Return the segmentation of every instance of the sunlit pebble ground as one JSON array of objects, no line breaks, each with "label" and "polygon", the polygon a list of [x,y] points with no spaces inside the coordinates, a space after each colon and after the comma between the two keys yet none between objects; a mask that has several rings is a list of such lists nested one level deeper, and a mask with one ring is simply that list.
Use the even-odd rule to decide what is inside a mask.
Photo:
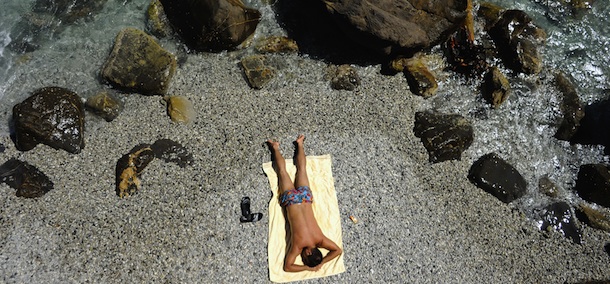
[{"label": "sunlit pebble ground", "polygon": [[[281,55],[287,67],[279,72],[278,77],[262,90],[250,90],[241,74],[237,54],[191,54],[173,78],[169,94],[187,96],[194,104],[199,114],[193,123],[184,126],[170,121],[159,96],[124,95],[125,109],[117,119],[108,123],[87,112],[86,146],[80,154],[74,155],[42,145],[29,152],[18,152],[7,136],[1,139],[7,150],[0,154],[1,161],[15,157],[37,166],[55,182],[55,189],[41,198],[32,200],[14,197],[14,189],[2,184],[0,231],[0,269],[3,283],[84,281],[103,282],[190,282],[219,283],[234,282],[255,283],[268,281],[267,251],[269,186],[260,164],[271,160],[263,141],[269,138],[279,139],[286,157],[292,154],[292,142],[298,133],[306,134],[307,155],[331,154],[342,225],[346,273],[310,282],[317,283],[382,282],[435,283],[557,283],[610,278],[610,258],[603,250],[603,245],[610,241],[609,235],[584,226],[582,246],[574,244],[557,233],[543,234],[515,205],[505,204],[472,185],[465,176],[474,158],[430,164],[425,149],[412,132],[415,111],[424,109],[424,100],[411,94],[403,76],[379,75],[379,66],[356,67],[362,79],[361,86],[354,92],[331,90],[325,76],[326,63],[296,55]],[[115,166],[118,159],[139,143],[152,143],[159,138],[168,138],[183,144],[193,155],[195,163],[184,169],[157,159],[148,165],[141,177],[143,186],[136,195],[120,200],[115,193]],[[252,212],[262,212],[265,217],[261,222],[241,224],[239,202],[244,195],[252,198]],[[358,218],[358,224],[349,220],[350,214]]]}]

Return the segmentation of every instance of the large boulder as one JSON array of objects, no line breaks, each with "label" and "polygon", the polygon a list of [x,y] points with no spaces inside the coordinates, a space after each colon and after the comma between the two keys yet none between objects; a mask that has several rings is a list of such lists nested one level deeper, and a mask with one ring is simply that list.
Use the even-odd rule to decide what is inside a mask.
[{"label": "large boulder", "polygon": [[584,117],[579,121],[580,123],[576,132],[571,138],[570,142],[574,143],[594,145],[601,145],[605,146],[605,153],[610,155],[610,131],[607,130],[610,126],[610,99],[606,99],[604,100],[587,105],[584,109]]},{"label": "large boulder", "polygon": [[386,54],[403,54],[429,47],[445,40],[447,36],[463,22],[467,14],[468,0],[436,0],[430,1],[408,0],[322,0],[328,10],[333,16],[339,27],[359,43]]},{"label": "large boulder", "polygon": [[599,205],[610,208],[610,166],[602,164],[585,164],[580,167],[575,187],[575,189],[579,196],[586,201],[593,202]]},{"label": "large boulder", "polygon": [[569,141],[577,133],[581,120],[585,115],[585,110],[573,84],[563,73],[557,73],[555,76],[555,82],[557,87],[563,96],[560,108],[563,116],[559,127],[555,134],[555,138],[560,140]]},{"label": "large boulder", "polygon": [[18,150],[23,151],[27,151],[33,149],[37,144],[42,143],[57,149],[63,149],[74,154],[79,153],[84,146],[84,107],[80,97],[75,93],[67,89],[59,87],[46,87],[35,91],[33,95],[13,107],[13,116],[15,131],[15,143]]},{"label": "large boulder", "polygon": [[479,158],[470,168],[468,176],[469,180],[478,187],[491,194],[503,202],[508,203],[525,195],[527,188],[526,182],[522,175],[511,165],[494,153],[490,153]]},{"label": "large boulder", "polygon": [[175,56],[161,47],[151,36],[140,30],[133,28],[126,28],[117,35],[113,49],[105,63],[102,70],[102,77],[118,88],[130,91],[141,93],[146,95],[165,94],[169,86],[170,81],[175,72],[177,63]]},{"label": "large boulder", "polygon": [[161,0],[162,5],[169,20],[174,29],[191,49],[202,51],[218,51],[234,49],[253,34],[260,20],[261,15],[258,10],[246,7],[241,0]]},{"label": "large boulder", "polygon": [[415,119],[414,132],[416,136],[421,138],[421,140],[429,154],[429,161],[435,163],[450,160],[459,160],[463,151],[467,149],[473,141],[474,135],[471,123],[465,118],[460,115],[454,114],[444,114],[427,111],[428,112],[416,112]]}]

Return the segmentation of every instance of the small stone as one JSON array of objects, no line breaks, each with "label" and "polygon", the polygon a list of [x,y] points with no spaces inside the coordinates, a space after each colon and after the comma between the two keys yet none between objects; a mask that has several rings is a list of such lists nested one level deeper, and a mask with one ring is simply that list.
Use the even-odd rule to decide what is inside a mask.
[{"label": "small stone", "polygon": [[255,89],[260,89],[268,83],[274,78],[276,73],[275,68],[269,65],[265,56],[261,55],[253,55],[242,58],[241,63],[244,73],[248,81],[250,86]]},{"label": "small stone", "polygon": [[360,78],[355,68],[350,65],[345,64],[343,65],[335,66],[333,65],[329,67],[329,72],[331,83],[331,87],[336,90],[345,90],[352,91],[360,85]]},{"label": "small stone", "polygon": [[116,164],[116,191],[118,196],[122,198],[133,195],[139,191],[141,183],[139,176],[147,165],[154,159],[155,156],[149,144],[143,144],[135,147],[127,154],[121,157]]},{"label": "small stone", "polygon": [[565,202],[557,202],[541,209],[538,213],[541,219],[538,223],[539,229],[548,231],[553,230],[561,233],[565,237],[569,238],[575,243],[580,244],[581,240],[580,229],[576,226],[574,218],[572,214],[570,206]]},{"label": "small stone", "polygon": [[121,101],[116,98],[110,94],[106,91],[102,91],[96,95],[88,98],[85,103],[85,106],[91,111],[105,119],[108,122],[112,121],[119,115],[122,110],[123,105],[122,105]]},{"label": "small stone", "polygon": [[103,66],[102,73],[103,78],[118,88],[141,93],[146,95],[165,94],[168,88],[177,66],[177,61],[175,56],[161,47],[151,36],[140,30],[133,28],[126,28],[117,35],[113,49],[110,55]]},{"label": "small stone", "polygon": [[36,90],[32,95],[22,102],[13,107],[13,116],[15,127],[15,144],[18,150],[23,151],[27,151],[33,149],[37,144],[42,143],[47,145],[55,149],[62,149],[74,154],[79,153],[84,146],[84,108],[81,99],[76,93],[61,87],[47,87]]},{"label": "small stone", "polygon": [[266,38],[265,38],[258,42],[256,46],[256,50],[261,53],[287,53],[298,52],[298,47],[297,42],[287,37],[281,36],[271,36]]},{"label": "small stone", "polygon": [[483,80],[482,87],[481,86],[483,96],[495,109],[499,108],[501,104],[505,102],[508,97],[510,93],[510,85],[507,78],[502,73],[497,67],[492,67],[485,75]]},{"label": "small stone", "polygon": [[546,176],[544,176],[539,179],[538,187],[540,192],[546,195],[547,196],[554,198],[558,197],[559,188]]},{"label": "small stone", "polygon": [[179,123],[187,124],[194,120],[196,116],[196,112],[192,103],[192,102],[185,97],[181,96],[166,96],[164,98],[167,103],[167,111],[172,121]]},{"label": "small stone", "polygon": [[457,160],[461,159],[461,153],[467,149],[473,141],[474,137],[474,132],[471,123],[466,119],[460,115],[454,114],[445,114],[429,112],[417,112],[415,115],[414,133],[416,137],[419,137],[427,150],[429,154],[429,161],[433,163],[441,162],[449,160]]},{"label": "small stone", "polygon": [[469,180],[478,187],[491,194],[503,202],[508,203],[525,195],[527,188],[526,182],[522,175],[513,167],[494,153],[490,153],[479,158],[470,168],[468,176]]},{"label": "small stone", "polygon": [[417,58],[412,58],[406,60],[404,71],[403,71],[409,85],[410,89],[413,94],[427,98],[431,97],[435,94],[438,87],[437,81],[434,76],[429,70],[422,60]]},{"label": "small stone", "polygon": [[53,189],[54,185],[47,176],[34,166],[22,161],[15,159],[11,159],[0,165],[0,181],[5,183],[16,190],[16,197],[35,198],[42,196]]},{"label": "small stone", "polygon": [[4,144],[0,143],[0,153],[2,153],[6,150],[6,146]]}]

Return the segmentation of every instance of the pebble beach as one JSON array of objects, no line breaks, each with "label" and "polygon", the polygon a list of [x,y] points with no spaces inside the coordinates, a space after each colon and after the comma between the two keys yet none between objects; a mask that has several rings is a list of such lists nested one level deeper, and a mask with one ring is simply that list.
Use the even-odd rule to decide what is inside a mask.
[{"label": "pebble beach", "polygon": [[[346,273],[305,281],[309,283],[580,283],[588,281],[610,281],[610,254],[604,248],[610,241],[610,234],[581,224],[583,244],[576,244],[557,232],[542,232],[517,202],[506,204],[472,184],[467,177],[471,165],[481,155],[480,140],[464,152],[461,159],[430,164],[427,151],[413,132],[415,113],[442,104],[442,98],[431,101],[412,94],[403,75],[382,75],[380,65],[354,66],[362,82],[354,91],[332,90],[326,76],[329,63],[303,54],[272,54],[279,66],[276,78],[260,90],[251,89],[242,74],[240,59],[252,50],[230,52],[181,54],[175,44],[165,40],[160,44],[179,55],[180,63],[167,94],[183,96],[192,102],[198,115],[189,124],[175,123],[168,117],[163,97],[117,92],[125,108],[111,123],[87,111],[84,149],[77,155],[43,145],[26,152],[18,151],[8,135],[0,136],[0,142],[6,149],[0,153],[0,162],[14,157],[35,166],[51,178],[55,188],[39,199],[18,198],[7,184],[0,185],[0,283],[269,283],[267,251],[268,229],[268,207],[272,194],[261,164],[272,160],[264,142],[270,138],[279,140],[285,157],[293,155],[292,141],[300,134],[305,134],[306,155],[331,155],[334,180],[341,214]],[[159,139],[171,139],[183,145],[193,156],[193,162],[185,168],[155,158],[141,174],[142,187],[135,195],[120,199],[116,193],[116,161],[137,145],[152,143]],[[82,73],[63,73],[47,66],[34,75],[19,75],[15,78],[35,87],[62,85],[84,96],[97,92],[97,75],[112,44],[106,46],[93,52],[87,42],[73,56],[91,58],[91,65]],[[254,223],[240,223],[240,202],[243,196],[250,196],[252,212],[263,212],[263,219]],[[446,70],[432,69],[439,80],[439,93],[446,95],[451,85],[465,83]],[[32,58],[30,64],[49,58]],[[549,138],[555,129],[545,129]],[[517,163],[517,170],[529,173]]]}]

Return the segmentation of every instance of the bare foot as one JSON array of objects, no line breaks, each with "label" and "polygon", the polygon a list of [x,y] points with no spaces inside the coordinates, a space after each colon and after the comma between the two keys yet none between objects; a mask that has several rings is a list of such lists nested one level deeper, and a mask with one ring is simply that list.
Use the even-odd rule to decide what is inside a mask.
[{"label": "bare foot", "polygon": [[295,141],[296,144],[299,145],[303,145],[303,144],[305,137],[303,134],[300,134]]},{"label": "bare foot", "polygon": [[279,148],[280,143],[277,141],[270,139],[266,141],[267,145],[273,150],[278,150]]}]

